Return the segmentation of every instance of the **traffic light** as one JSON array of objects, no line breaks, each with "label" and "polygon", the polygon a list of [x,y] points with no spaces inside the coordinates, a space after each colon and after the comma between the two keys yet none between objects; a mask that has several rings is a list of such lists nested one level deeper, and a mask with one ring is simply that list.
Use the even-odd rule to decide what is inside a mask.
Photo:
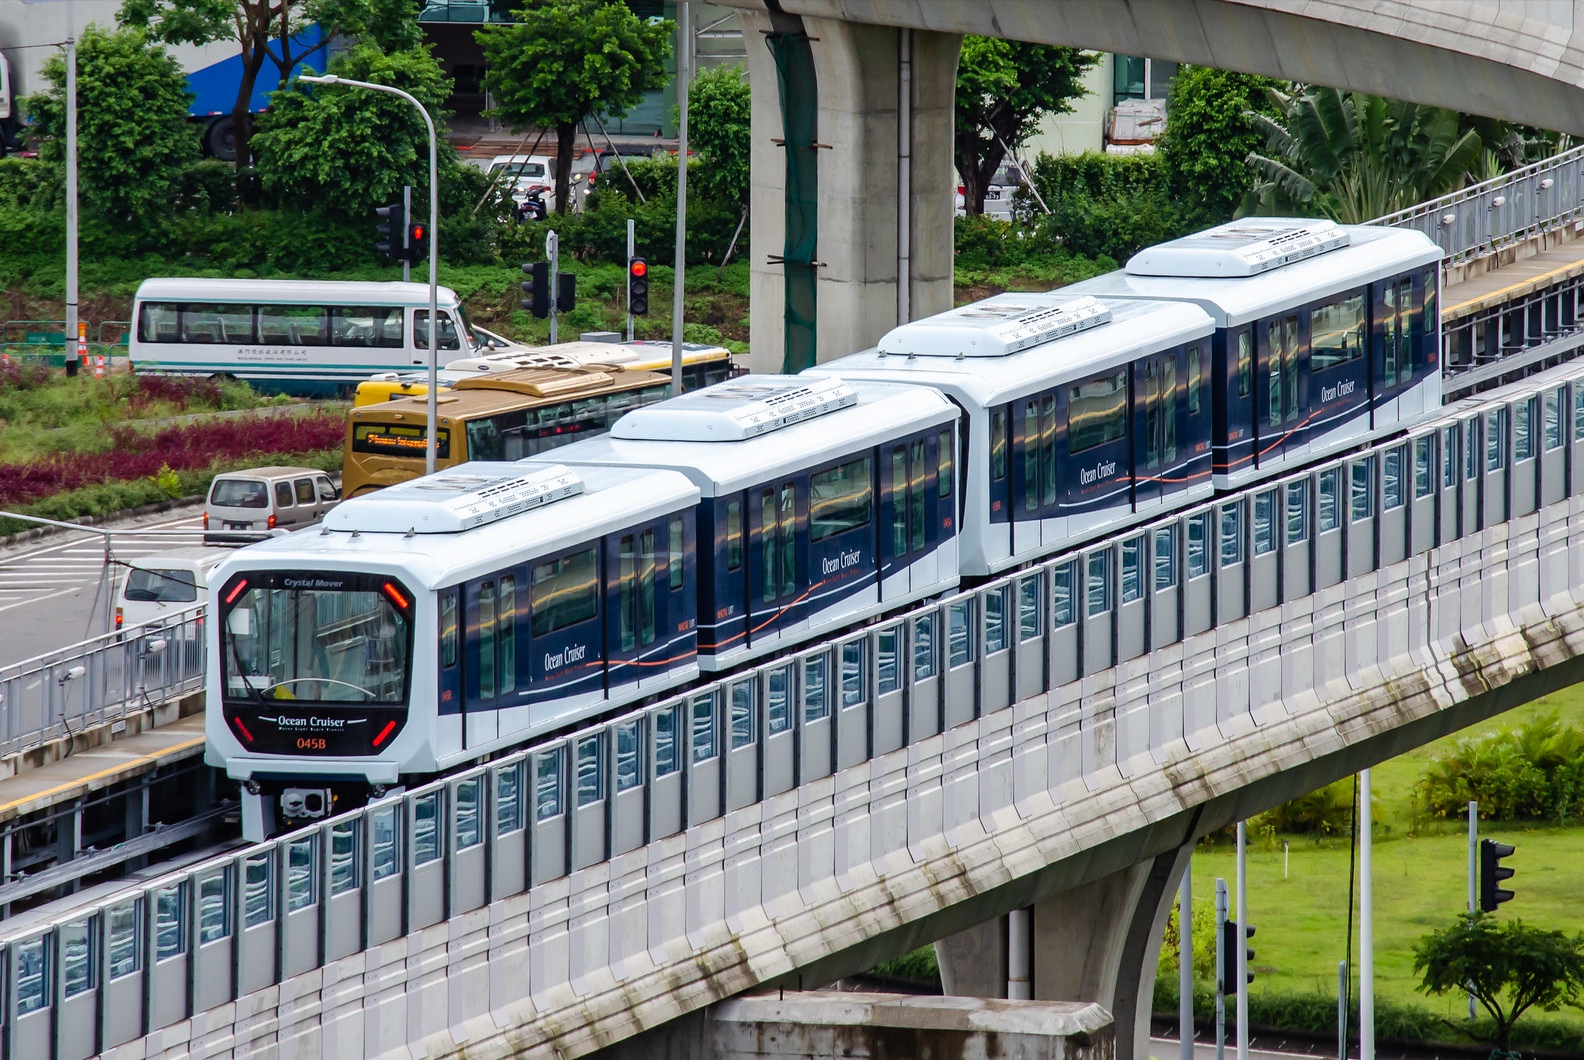
[{"label": "traffic light", "polygon": [[1514,876],[1516,870],[1501,865],[1500,860],[1515,853],[1515,849],[1512,845],[1500,843],[1490,839],[1482,839],[1480,845],[1480,874],[1479,903],[1481,911],[1494,912],[1500,903],[1511,900],[1515,893],[1498,885]]},{"label": "traffic light", "polygon": [[649,274],[647,260],[638,256],[629,260],[628,279],[629,313],[636,315],[647,314],[649,310]]},{"label": "traffic light", "polygon": [[559,312],[568,312],[574,308],[576,295],[576,278],[574,274],[568,273],[559,273],[557,277],[558,287],[556,301],[556,307]]},{"label": "traffic light", "polygon": [[416,263],[427,259],[429,252],[429,240],[430,232],[427,222],[408,222],[405,261]]},{"label": "traffic light", "polygon": [[[1221,951],[1223,955],[1223,980],[1219,985],[1222,996],[1234,996],[1238,993],[1237,972],[1237,956],[1240,943],[1237,922],[1230,920],[1222,921]],[[1246,962],[1250,969],[1247,973],[1246,983],[1252,983],[1254,976],[1252,965],[1256,951],[1250,946],[1246,951]],[[1256,931],[1255,926],[1248,926],[1244,932],[1244,942],[1253,937]]]},{"label": "traffic light", "polygon": [[535,317],[544,318],[549,316],[551,295],[548,262],[542,261],[522,264],[522,272],[530,278],[521,283],[521,288],[527,297],[522,299],[521,304],[523,309],[531,311]]},{"label": "traffic light", "polygon": [[404,205],[400,202],[396,202],[375,209],[377,218],[375,250],[392,262],[407,261],[405,243],[408,232]]}]

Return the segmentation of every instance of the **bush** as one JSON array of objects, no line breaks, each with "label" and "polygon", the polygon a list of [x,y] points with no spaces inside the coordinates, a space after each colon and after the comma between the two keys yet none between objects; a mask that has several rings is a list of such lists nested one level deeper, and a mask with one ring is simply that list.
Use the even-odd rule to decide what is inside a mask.
[{"label": "bush", "polygon": [[1032,165],[1030,175],[1051,213],[1033,216],[1031,199],[1020,197],[1016,206],[1020,219],[1051,245],[1060,245],[1072,253],[1090,258],[1108,257],[1121,263],[1145,246],[1169,240],[1202,227],[1203,215],[1174,199],[1162,160],[1152,155],[1113,156],[1087,152],[1081,155],[1055,156],[1041,153]]},{"label": "bush", "polygon": [[1478,801],[1481,816],[1505,820],[1553,820],[1560,823],[1584,813],[1584,731],[1562,726],[1556,715],[1545,716],[1526,728],[1500,730],[1460,739],[1446,755],[1430,762],[1414,790],[1429,815],[1454,819],[1465,814],[1469,801]]},{"label": "bush", "polygon": [[1353,825],[1354,781],[1350,778],[1346,778],[1283,804],[1259,816],[1279,833],[1324,836],[1340,836],[1352,834]]}]

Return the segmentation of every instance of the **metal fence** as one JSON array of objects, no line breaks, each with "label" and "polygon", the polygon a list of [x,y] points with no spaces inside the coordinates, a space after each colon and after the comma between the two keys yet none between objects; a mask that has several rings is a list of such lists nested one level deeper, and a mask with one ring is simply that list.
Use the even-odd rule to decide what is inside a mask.
[{"label": "metal fence", "polygon": [[14,754],[54,739],[70,737],[88,727],[119,721],[125,717],[202,688],[206,648],[203,637],[203,609],[200,605],[175,614],[162,625],[137,627],[97,637],[30,660],[0,667],[0,755]]},{"label": "metal fence", "polygon": [[[244,850],[173,872],[90,905],[7,933],[0,947],[0,1057],[86,1057],[302,973],[544,885],[904,747],[1150,655],[1220,626],[1352,584],[1373,600],[1377,586],[1362,577],[1584,493],[1584,369],[1574,369],[1479,405],[1465,405],[1404,435],[1186,511],[629,713]],[[1330,646],[1296,659],[1272,644],[1246,678],[1219,689],[1219,660],[1178,677],[1183,690],[1158,710],[1136,695],[1115,704],[1114,743],[1083,743],[1061,775],[1087,775],[1116,761],[1147,762],[1155,746],[1215,730],[1223,712],[1255,713],[1411,648],[1407,623],[1382,623],[1374,648]],[[1545,598],[1545,571],[1528,563],[1497,592],[1487,584],[1476,594],[1503,613]],[[1435,643],[1458,634],[1466,612],[1449,605],[1433,609],[1420,638]]]},{"label": "metal fence", "polygon": [[1584,145],[1465,189],[1380,218],[1370,223],[1419,230],[1436,242],[1447,255],[1443,265],[1455,265],[1517,243],[1539,233],[1584,218]]}]

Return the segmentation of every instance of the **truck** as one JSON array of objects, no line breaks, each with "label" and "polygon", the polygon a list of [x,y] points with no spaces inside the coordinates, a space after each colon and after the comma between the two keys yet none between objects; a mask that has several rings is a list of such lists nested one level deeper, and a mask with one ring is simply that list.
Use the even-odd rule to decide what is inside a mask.
[{"label": "truck", "polygon": [[[42,77],[43,65],[70,33],[79,35],[90,23],[112,27],[123,0],[76,0],[72,3],[48,3],[26,0],[0,0],[0,157],[21,149],[24,132],[23,116],[16,101],[47,86]],[[189,109],[190,120],[198,126],[205,153],[226,161],[235,160],[235,130],[232,117],[243,74],[240,46],[233,38],[201,46],[171,45],[170,51],[187,72],[187,85],[194,98]],[[249,103],[249,111],[256,114],[266,109],[269,95],[280,86],[276,64],[266,60],[260,70]],[[318,26],[311,26],[293,40],[293,52],[297,55],[321,42],[322,32]],[[322,50],[309,59],[314,66],[322,70],[329,56]]]}]

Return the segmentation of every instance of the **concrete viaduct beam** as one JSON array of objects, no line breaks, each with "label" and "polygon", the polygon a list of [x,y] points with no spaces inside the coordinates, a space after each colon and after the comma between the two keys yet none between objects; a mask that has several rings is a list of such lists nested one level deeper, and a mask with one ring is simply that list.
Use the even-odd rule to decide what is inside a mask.
[{"label": "concrete viaduct beam", "polygon": [[[952,293],[952,116],[956,61],[962,34],[984,35],[1156,57],[1364,91],[1579,134],[1584,127],[1584,7],[1561,0],[759,0],[718,0],[739,9],[753,91],[751,365],[756,371],[795,369],[870,347],[894,324],[950,308]],[[815,177],[801,195],[815,207],[817,240],[813,267],[779,263],[787,248],[786,148],[783,107],[815,112]],[[806,34],[817,85],[784,92],[769,52],[755,40],[775,31]]]}]

